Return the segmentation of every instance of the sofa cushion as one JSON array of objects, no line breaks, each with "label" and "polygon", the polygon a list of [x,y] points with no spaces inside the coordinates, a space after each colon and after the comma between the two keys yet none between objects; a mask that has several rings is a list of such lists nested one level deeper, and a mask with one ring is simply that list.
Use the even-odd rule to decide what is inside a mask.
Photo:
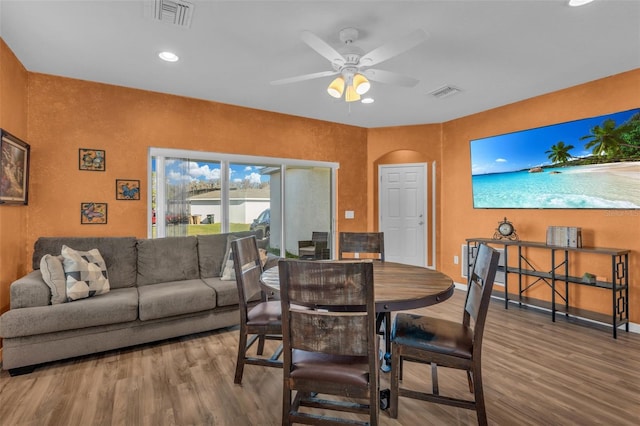
[{"label": "sofa cushion", "polygon": [[152,239],[140,239],[137,246],[138,252],[137,282],[138,286],[176,281],[198,279],[199,275],[197,241],[196,237],[190,236],[188,237],[171,237]]},{"label": "sofa cushion", "polygon": [[88,298],[69,303],[9,310],[3,314],[0,324],[0,335],[4,338],[8,338],[35,335],[131,321],[137,320],[138,312],[138,293],[136,288],[127,288],[125,289],[115,289],[99,297]]},{"label": "sofa cushion", "polygon": [[227,242],[230,235],[241,237],[256,235],[256,231],[244,231],[240,232],[218,234],[206,235],[198,235],[198,257],[200,276],[202,278],[220,277],[223,268],[225,255],[228,251]]},{"label": "sofa cushion", "polygon": [[40,264],[40,270],[44,281],[50,289],[51,293],[50,304],[57,304],[66,302],[66,280],[62,262],[64,258],[60,255],[58,256],[47,254],[42,257]]},{"label": "sofa cushion", "polygon": [[139,317],[142,321],[179,315],[198,312],[215,308],[216,306],[216,292],[199,279],[175,281],[139,287]]},{"label": "sofa cushion", "polygon": [[60,255],[64,244],[77,250],[86,251],[95,248],[99,250],[106,264],[111,289],[134,287],[136,283],[136,268],[137,262],[136,237],[41,237],[35,242],[32,266],[34,270],[39,269],[42,257],[47,254]]},{"label": "sofa cushion", "polygon": [[[239,298],[236,281],[225,281],[218,277],[202,279],[208,286],[215,290],[217,296],[216,301],[217,307],[237,305],[239,302]],[[250,301],[256,301],[260,300],[260,292]]]},{"label": "sofa cushion", "polygon": [[87,251],[77,251],[65,245],[62,246],[63,267],[66,281],[66,300],[71,301],[106,294],[110,289],[106,265],[98,249],[94,249]]}]

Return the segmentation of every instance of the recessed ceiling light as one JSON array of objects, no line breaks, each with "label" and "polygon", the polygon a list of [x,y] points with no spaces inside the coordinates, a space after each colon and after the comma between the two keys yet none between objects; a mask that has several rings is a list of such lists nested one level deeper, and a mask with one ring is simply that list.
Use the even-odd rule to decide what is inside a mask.
[{"label": "recessed ceiling light", "polygon": [[171,52],[165,51],[158,53],[158,56],[163,60],[169,62],[177,62],[180,58],[175,54]]},{"label": "recessed ceiling light", "polygon": [[576,7],[580,6],[585,5],[595,0],[569,0],[568,4],[570,5],[568,6]]},{"label": "recessed ceiling light", "polygon": [[374,102],[374,99],[369,97],[368,98],[364,98],[360,101],[362,102],[360,103],[369,104]]}]

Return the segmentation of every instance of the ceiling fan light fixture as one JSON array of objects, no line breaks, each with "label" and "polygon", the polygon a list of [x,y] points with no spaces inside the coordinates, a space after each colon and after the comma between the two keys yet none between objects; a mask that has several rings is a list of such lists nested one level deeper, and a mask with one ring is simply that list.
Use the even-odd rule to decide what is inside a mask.
[{"label": "ceiling fan light fixture", "polygon": [[342,95],[344,91],[345,79],[341,76],[339,76],[331,82],[327,89],[328,94],[333,97],[336,98],[340,98]]},{"label": "ceiling fan light fixture", "polygon": [[354,75],[353,80],[353,86],[355,87],[355,91],[360,95],[367,93],[371,86],[369,81],[368,80],[363,74],[358,73]]},{"label": "ceiling fan light fixture", "polygon": [[345,100],[347,102],[352,102],[357,101],[361,99],[360,95],[357,92],[353,85],[348,85],[346,89]]}]

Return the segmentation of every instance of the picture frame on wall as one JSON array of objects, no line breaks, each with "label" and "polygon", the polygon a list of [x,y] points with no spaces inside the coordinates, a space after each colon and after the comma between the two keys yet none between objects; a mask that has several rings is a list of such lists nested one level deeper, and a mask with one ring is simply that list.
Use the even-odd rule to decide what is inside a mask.
[{"label": "picture frame on wall", "polygon": [[83,148],[79,148],[79,170],[92,171],[106,171],[106,154],[105,150]]},{"label": "picture frame on wall", "polygon": [[81,219],[81,224],[107,224],[107,203],[89,202],[83,202],[80,207]]},{"label": "picture frame on wall", "polygon": [[140,200],[140,180],[126,179],[116,179],[116,200]]},{"label": "picture frame on wall", "polygon": [[15,204],[28,205],[28,188],[29,174],[30,152],[30,145],[18,138],[3,129],[0,129],[0,204]]}]

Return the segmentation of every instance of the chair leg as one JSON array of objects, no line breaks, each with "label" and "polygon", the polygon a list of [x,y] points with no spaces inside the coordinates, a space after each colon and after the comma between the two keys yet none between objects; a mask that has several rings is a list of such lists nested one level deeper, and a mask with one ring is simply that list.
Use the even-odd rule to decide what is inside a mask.
[{"label": "chair leg", "polygon": [[246,355],[247,335],[244,329],[241,328],[239,338],[239,342],[238,351],[234,381],[235,384],[240,384],[243,376],[244,362]]},{"label": "chair leg", "polygon": [[392,356],[392,360],[391,365],[392,365],[391,374],[391,388],[389,406],[389,416],[394,419],[398,417],[399,391],[399,377],[401,373],[402,365],[401,356],[399,353],[399,349],[397,345],[392,343],[392,348],[391,352]]},{"label": "chair leg", "polygon": [[432,379],[432,391],[433,395],[439,395],[439,386],[438,381],[437,364],[435,363],[431,363]]},{"label": "chair leg", "polygon": [[290,424],[289,414],[291,410],[291,401],[292,393],[288,386],[284,384],[283,389],[283,396],[282,419],[282,425],[285,426],[291,425]]},{"label": "chair leg", "polygon": [[475,405],[476,410],[477,414],[477,418],[479,426],[484,426],[488,425],[486,409],[484,400],[484,396],[482,383],[481,370],[480,365],[475,364],[472,370],[473,378],[473,382]]},{"label": "chair leg", "polygon": [[263,335],[259,335],[259,338],[257,350],[257,355],[263,355],[264,348],[265,342],[265,336]]}]

